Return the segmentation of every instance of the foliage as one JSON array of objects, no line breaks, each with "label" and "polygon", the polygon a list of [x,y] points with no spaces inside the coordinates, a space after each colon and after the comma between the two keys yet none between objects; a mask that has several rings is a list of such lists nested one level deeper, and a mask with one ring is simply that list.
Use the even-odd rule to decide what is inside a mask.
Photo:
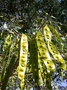
[{"label": "foliage", "polygon": [[[1,42],[3,38],[3,47],[0,47],[4,50],[2,50],[4,57],[2,60],[2,65],[3,65],[2,69],[1,80],[2,84],[2,88],[0,89],[5,90],[8,82],[8,80],[11,74],[15,72],[16,72],[16,76],[18,73],[18,78],[19,78],[21,82],[20,86],[21,84],[21,90],[25,87],[27,82],[28,82],[26,78],[26,73],[32,73],[33,79],[35,84],[36,82],[37,86],[42,87],[44,83],[44,85],[48,88],[51,88],[51,90],[52,90],[51,84],[50,81],[50,80],[53,81],[52,77],[53,73],[57,71],[58,72],[60,70],[59,74],[63,76],[62,72],[65,70],[66,72],[66,66],[65,61],[62,57],[57,48],[58,47],[54,45],[53,38],[54,37],[56,38],[57,42],[60,42],[59,46],[60,45],[62,45],[62,41],[60,35],[57,30],[53,29],[55,28],[49,24],[45,25],[47,26],[40,27],[42,28],[36,32],[34,32],[36,33],[31,35],[33,36],[29,36],[29,35],[17,32],[15,30],[11,31],[10,32],[9,28],[3,31],[2,33],[2,30],[0,36],[1,40],[0,38]],[[16,66],[16,68],[14,68],[14,64],[15,66],[17,62],[19,65]],[[17,69],[14,72],[13,71],[13,69]],[[61,49],[62,51],[62,48]]]},{"label": "foliage", "polygon": [[24,32],[27,32],[28,33],[31,28],[32,30],[35,26],[36,29],[36,23],[38,28],[39,25],[40,27],[40,23],[42,20],[46,20],[44,21],[46,22],[51,19],[52,20],[53,20],[60,24],[61,26],[61,32],[66,32],[67,27],[66,22],[67,24],[67,16],[66,5],[67,7],[66,2],[66,0],[60,0],[60,3],[59,0],[27,0],[29,1],[25,0],[21,1],[23,0],[1,0],[0,11],[1,11],[0,18],[1,21],[4,22],[6,21],[8,23],[10,21],[12,22],[14,17],[15,21],[17,18],[18,22],[18,23],[21,28],[22,32],[26,33]]},{"label": "foliage", "polygon": [[[16,0],[0,0],[0,12],[1,10],[0,17],[0,60],[1,64],[0,69],[1,69],[0,80],[1,89],[4,90],[8,88],[6,87],[10,87],[11,89],[10,83],[12,80],[13,84],[11,85],[15,85],[16,83],[16,81],[14,80],[18,79],[17,82],[18,80],[17,86],[20,87],[19,84],[21,81],[21,87],[23,88],[27,88],[27,90],[30,90],[31,87],[35,87],[39,88],[38,90],[44,86],[44,87],[46,86],[49,90],[49,87],[52,88],[50,80],[53,81],[53,77],[52,79],[53,73],[57,71],[62,77],[64,76],[63,72],[66,71],[66,63],[65,65],[67,58],[66,60],[67,56],[67,41],[66,43],[67,37],[66,32],[67,28],[66,23],[67,23],[66,6],[66,0],[60,0],[60,2],[57,0]],[[64,34],[65,36],[62,35]],[[65,77],[66,79],[66,74]],[[48,86],[47,84],[48,82]],[[63,6],[65,7],[62,7]]]}]

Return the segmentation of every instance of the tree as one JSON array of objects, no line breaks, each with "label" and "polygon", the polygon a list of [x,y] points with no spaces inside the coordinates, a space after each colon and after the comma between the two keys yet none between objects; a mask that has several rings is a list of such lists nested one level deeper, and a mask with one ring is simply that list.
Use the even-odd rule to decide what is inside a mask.
[{"label": "tree", "polygon": [[[61,23],[59,22],[58,21],[59,17],[57,16],[59,15],[61,10],[60,5],[57,1],[51,0],[51,3],[49,0],[43,1],[45,0],[37,1],[30,0],[28,1],[24,0],[14,1],[10,0],[8,1],[11,3],[5,2],[9,4],[4,6],[10,7],[5,13],[8,13],[4,16],[3,14],[1,17],[1,19],[7,22],[8,22],[8,28],[4,29],[6,28],[1,27],[0,32],[1,32],[0,36],[1,46],[1,53],[4,57],[1,61],[3,62],[1,62],[3,66],[1,66],[2,74],[0,74],[1,79],[0,80],[2,82],[2,86],[1,89],[4,90],[6,89],[9,78],[10,77],[19,75],[18,76],[19,80],[20,79],[19,83],[20,81],[21,90],[23,90],[28,84],[29,81],[30,83],[30,77],[29,79],[30,75],[32,78],[31,78],[33,83],[40,88],[44,85],[49,89],[49,88],[52,90],[50,80],[53,81],[52,76],[56,71],[61,75],[63,76],[62,72],[65,71],[66,71],[66,61],[65,61],[60,53],[64,52],[63,45],[65,45],[62,40],[62,35],[59,31],[61,27]],[[1,11],[4,12],[3,10],[6,8],[2,8]],[[56,11],[57,13],[54,12]],[[13,74],[16,73],[15,75]],[[59,12],[58,10],[59,8]],[[28,90],[28,88],[26,89]],[[10,6],[11,4],[11,7]],[[17,67],[14,67],[15,66]]]}]

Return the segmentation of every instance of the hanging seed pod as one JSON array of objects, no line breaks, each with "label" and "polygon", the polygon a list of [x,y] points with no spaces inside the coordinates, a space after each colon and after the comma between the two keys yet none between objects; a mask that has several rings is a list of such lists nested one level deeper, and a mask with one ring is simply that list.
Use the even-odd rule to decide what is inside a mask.
[{"label": "hanging seed pod", "polygon": [[39,52],[41,56],[40,59],[43,63],[44,61],[45,67],[46,65],[47,71],[51,72],[49,71],[55,71],[55,66],[52,60],[51,59],[50,55],[47,48],[43,38],[40,32],[37,32],[36,38],[38,49]]},{"label": "hanging seed pod", "polygon": [[[66,70],[66,65],[64,60],[55,46],[50,39],[47,43],[48,47],[48,48],[50,52],[53,56],[58,62],[60,65],[62,69]],[[60,36],[59,35],[57,31],[51,26],[49,26],[52,32],[55,36],[57,40],[61,42]],[[45,25],[44,31],[44,35],[46,42],[48,38],[47,36],[45,36],[45,32],[47,28],[48,30],[48,26],[46,27]],[[48,36],[52,34],[48,33],[49,35]],[[45,28],[46,28],[46,29],[45,30]]]},{"label": "hanging seed pod", "polygon": [[42,73],[43,73],[42,64],[41,64],[39,59],[40,59],[38,55],[39,55],[38,50],[37,44],[35,36],[33,36],[30,43],[30,59],[32,60],[30,60],[32,64],[31,63],[32,67],[33,75],[36,83],[40,86],[44,85],[43,84]]},{"label": "hanging seed pod", "polygon": [[[5,74],[1,76],[3,77],[2,86],[1,90],[6,90],[6,86],[7,86],[8,81],[14,67],[13,66],[14,66],[14,64],[15,64],[16,60],[17,60],[16,53],[17,53],[17,50],[15,49],[15,45],[16,45],[16,39],[15,40],[12,40],[12,42],[13,44],[11,44],[11,47],[8,49],[9,50],[9,55],[7,55],[7,58],[5,58],[3,62],[4,62],[4,66],[3,67],[5,67],[5,68],[3,68],[3,71],[2,74]],[[6,60],[8,60],[9,62],[7,62],[7,64],[6,64]],[[7,67],[7,69],[5,69]],[[10,60],[10,61],[9,60]],[[5,72],[5,73],[4,73]]]},{"label": "hanging seed pod", "polygon": [[35,37],[34,35],[31,39],[30,44],[30,63],[32,66],[32,70],[34,78],[36,83],[38,84],[38,60],[37,47]]},{"label": "hanging seed pod", "polygon": [[3,60],[3,67],[1,76],[1,80],[3,80],[5,74],[7,62],[8,62],[9,52],[10,54],[10,48],[13,41],[13,38],[11,34],[8,34],[6,38],[5,37],[4,48],[4,52],[5,56]]},{"label": "hanging seed pod", "polygon": [[48,44],[48,48],[50,52],[60,65],[63,70],[66,70],[66,65],[64,60],[55,46],[52,42],[49,42]]},{"label": "hanging seed pod", "polygon": [[21,90],[23,90],[24,89],[25,81],[24,82],[26,68],[27,61],[28,47],[28,43],[27,36],[24,34],[23,33],[21,38],[20,45],[20,50],[19,61],[19,65],[17,69],[18,75],[18,77],[21,81],[20,86],[21,86]]},{"label": "hanging seed pod", "polygon": [[60,37],[60,33],[55,29],[53,28],[55,27],[53,27],[50,25],[46,27],[50,28],[50,30],[55,37],[58,42],[62,43],[62,41]]}]

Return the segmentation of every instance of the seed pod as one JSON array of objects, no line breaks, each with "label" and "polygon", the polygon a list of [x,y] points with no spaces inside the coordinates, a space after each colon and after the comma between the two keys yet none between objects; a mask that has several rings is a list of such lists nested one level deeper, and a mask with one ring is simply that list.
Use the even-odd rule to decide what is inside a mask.
[{"label": "seed pod", "polygon": [[40,59],[45,65],[47,69],[47,71],[55,71],[55,66],[52,60],[51,59],[50,55],[47,48],[44,40],[41,33],[39,32],[37,32],[36,38],[39,54],[40,52]]},{"label": "seed pod", "polygon": [[[6,56],[7,58],[5,58],[3,62],[4,62],[4,66],[5,68],[3,68],[3,71],[2,74],[4,74],[2,77],[3,77],[2,87],[1,90],[6,90],[6,86],[7,86],[8,80],[12,72],[13,69],[13,66],[14,66],[15,62],[16,61],[17,57],[16,57],[16,53],[18,52],[16,51],[15,46],[16,45],[16,40],[14,40],[14,41],[12,40],[13,42],[12,42],[13,44],[12,43],[10,48],[9,47],[7,51],[9,51],[9,53],[8,54],[6,54]],[[6,70],[6,73],[4,73],[5,72],[5,69],[7,65],[7,70]],[[7,62],[8,61],[10,60],[10,62]],[[13,42],[14,42],[14,43]],[[7,63],[6,62],[7,62]],[[3,76],[4,76],[4,77]]]},{"label": "seed pod", "polygon": [[20,45],[20,50],[19,61],[19,65],[17,69],[18,74],[18,78],[21,80],[20,87],[21,85],[21,90],[25,89],[24,88],[24,81],[26,68],[27,60],[28,48],[28,43],[27,36],[24,34],[23,33],[21,38]]},{"label": "seed pod", "polygon": [[[48,35],[47,37],[46,32],[45,34],[46,30],[46,29],[50,28],[50,29],[58,41],[61,42],[61,39],[58,32],[57,33],[57,29],[56,31],[52,26],[47,27],[49,26],[45,26],[44,29],[44,36],[46,41],[48,40],[48,42],[47,42],[48,48],[50,52],[53,56],[58,62],[60,65],[62,69],[66,70],[66,65],[64,60],[55,46],[50,39],[48,39],[48,37],[49,36],[51,35],[51,34],[47,32],[48,34]],[[48,63],[49,63],[49,62],[48,61]]]},{"label": "seed pod", "polygon": [[38,83],[38,60],[37,47],[35,37],[34,35],[31,39],[30,44],[30,63],[32,66],[32,70],[35,82]]},{"label": "seed pod", "polygon": [[48,48],[50,52],[60,65],[63,70],[66,70],[66,65],[64,60],[60,54],[60,53],[52,42],[49,42],[48,44]]},{"label": "seed pod", "polygon": [[5,37],[4,48],[4,52],[5,56],[3,60],[3,67],[1,77],[2,81],[3,79],[5,74],[6,68],[7,63],[8,61],[10,50],[11,45],[13,41],[13,38],[11,34],[8,34],[6,38]]},{"label": "seed pod", "polygon": [[62,41],[60,37],[60,33],[55,29],[53,29],[55,28],[51,26],[51,25],[47,26],[51,29],[50,30],[55,37],[57,41],[61,43]]}]

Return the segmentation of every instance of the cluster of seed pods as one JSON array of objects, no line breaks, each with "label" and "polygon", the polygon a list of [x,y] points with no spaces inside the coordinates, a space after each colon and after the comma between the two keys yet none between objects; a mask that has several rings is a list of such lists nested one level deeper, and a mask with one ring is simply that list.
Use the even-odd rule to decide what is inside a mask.
[{"label": "cluster of seed pods", "polygon": [[[44,36],[47,43],[48,48],[51,54],[51,53],[55,60],[57,60],[57,62],[60,64],[61,69],[66,70],[66,64],[65,64],[65,61],[58,50],[57,50],[56,46],[53,44],[53,42],[51,41],[51,31],[53,32],[53,34],[54,34],[57,40],[61,42],[61,39],[57,31],[53,28],[46,25],[44,28]],[[52,30],[50,31],[50,30]]]}]

